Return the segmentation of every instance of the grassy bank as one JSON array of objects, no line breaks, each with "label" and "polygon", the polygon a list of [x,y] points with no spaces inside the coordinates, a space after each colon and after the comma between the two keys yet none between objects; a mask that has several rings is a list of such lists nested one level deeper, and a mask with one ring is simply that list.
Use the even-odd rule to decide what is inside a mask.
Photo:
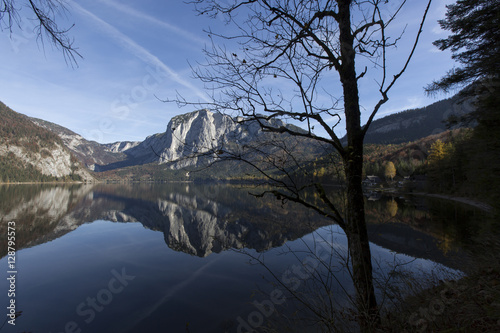
[{"label": "grassy bank", "polygon": [[467,264],[467,276],[456,281],[440,281],[439,285],[419,292],[405,299],[396,307],[391,309],[385,314],[382,327],[378,332],[500,332],[500,239],[496,236],[490,235],[481,240],[480,250],[475,250]]}]

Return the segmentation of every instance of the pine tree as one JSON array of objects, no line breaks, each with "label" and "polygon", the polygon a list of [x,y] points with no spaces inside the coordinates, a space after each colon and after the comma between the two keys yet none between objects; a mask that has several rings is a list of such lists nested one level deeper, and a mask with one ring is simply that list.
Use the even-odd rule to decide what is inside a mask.
[{"label": "pine tree", "polygon": [[438,40],[433,43],[441,50],[449,50],[453,53],[452,58],[462,66],[452,69],[440,80],[434,82],[425,89],[430,93],[440,91],[447,92],[456,87],[463,87],[475,82],[495,79],[498,80],[500,69],[499,61],[500,57],[500,48],[499,44],[500,38],[500,3],[496,0],[458,0],[455,4],[447,6],[446,19],[438,21],[442,28],[451,32],[447,38]]}]

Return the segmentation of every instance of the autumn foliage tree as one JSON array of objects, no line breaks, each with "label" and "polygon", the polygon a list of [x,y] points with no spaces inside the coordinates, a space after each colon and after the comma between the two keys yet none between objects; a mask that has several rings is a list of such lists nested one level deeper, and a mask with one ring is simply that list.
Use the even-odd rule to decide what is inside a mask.
[{"label": "autumn foliage tree", "polygon": [[396,169],[394,164],[392,161],[388,161],[385,165],[385,169],[384,174],[386,179],[390,179],[392,181],[393,179],[396,175]]},{"label": "autumn foliage tree", "polygon": [[446,159],[450,158],[450,157],[453,153],[453,146],[452,142],[444,143],[439,139],[432,143],[429,152],[428,160],[430,164],[437,163]]},{"label": "autumn foliage tree", "polygon": [[455,148],[455,144],[450,141],[446,143],[439,139],[430,145],[429,154],[427,160],[427,172],[429,188],[432,192],[438,191],[439,192],[457,191],[456,187],[459,179],[463,178],[463,164],[460,160],[460,157]]}]

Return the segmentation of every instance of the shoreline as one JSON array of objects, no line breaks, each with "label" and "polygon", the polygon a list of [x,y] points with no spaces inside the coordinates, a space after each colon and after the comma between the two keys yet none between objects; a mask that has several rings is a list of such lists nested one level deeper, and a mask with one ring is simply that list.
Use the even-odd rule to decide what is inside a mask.
[{"label": "shoreline", "polygon": [[491,213],[494,211],[494,207],[488,204],[478,200],[470,198],[464,197],[458,197],[450,195],[442,194],[424,193],[418,192],[414,192],[416,193],[403,193],[405,194],[414,195],[425,196],[443,199],[450,200],[462,203],[473,206],[477,208],[486,212]]},{"label": "shoreline", "polygon": [[373,189],[374,192],[378,192],[383,194],[402,195],[410,195],[430,197],[454,201],[473,206],[481,210],[489,213],[493,213],[495,209],[494,207],[482,201],[473,198],[453,196],[454,195],[432,193],[418,192],[403,192],[399,191],[395,188],[389,188],[385,189]]},{"label": "shoreline", "polygon": [[[488,213],[494,213],[494,207],[486,203],[473,198],[463,197],[459,197],[451,195],[443,194],[419,192],[401,192],[394,188],[389,188],[387,189],[371,189],[375,192],[378,192],[383,194],[402,195],[408,195],[423,196],[454,201],[469,205],[477,208]],[[105,184],[128,183],[192,183],[192,180],[176,181],[144,182],[138,181],[122,181],[98,180],[91,182],[74,181],[68,182],[60,182],[56,181],[46,182],[0,182],[0,186],[5,185],[42,185],[40,184],[57,185],[94,184]],[[232,183],[230,180],[224,183]],[[339,186],[336,184],[330,184],[334,186]]]},{"label": "shoreline", "polygon": [[52,181],[50,182],[0,182],[0,185],[40,185],[44,184],[55,185],[77,184],[96,184],[100,182],[86,182],[78,181],[66,182]]}]

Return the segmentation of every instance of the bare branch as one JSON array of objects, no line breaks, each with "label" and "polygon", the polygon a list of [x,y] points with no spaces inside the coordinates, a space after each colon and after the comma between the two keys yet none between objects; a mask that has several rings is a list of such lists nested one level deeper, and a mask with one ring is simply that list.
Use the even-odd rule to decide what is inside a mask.
[{"label": "bare branch", "polygon": [[411,51],[408,56],[404,65],[400,71],[396,74],[388,85],[388,86],[384,88],[385,76],[386,67],[385,66],[385,52],[384,55],[384,80],[383,80],[379,90],[382,97],[376,105],[371,113],[367,122],[364,126],[362,135],[365,136],[375,116],[379,110],[382,105],[388,101],[388,93],[393,86],[396,82],[406,70],[413,56],[419,41],[421,35],[423,31],[423,27],[432,2],[432,0],[429,0],[426,7],[416,36]]},{"label": "bare branch", "polygon": [[[26,3],[27,7],[31,9],[36,18],[37,26],[34,28],[37,34],[37,38],[44,46],[44,36],[47,36],[53,46],[62,51],[65,61],[72,66],[77,66],[77,58],[83,57],[73,45],[74,41],[67,35],[74,25],[66,29],[60,29],[55,20],[56,15],[66,14],[67,10],[62,0],[43,0],[39,1],[29,0]],[[2,0],[0,4],[0,24],[3,23],[5,16],[7,16],[6,28],[12,33],[12,29],[15,24],[20,25],[21,19],[19,12],[20,9],[16,8],[14,0]]]},{"label": "bare branch", "polygon": [[[381,322],[373,286],[371,257],[364,213],[364,201],[362,185],[363,155],[363,139],[377,112],[388,99],[388,93],[406,70],[414,54],[432,0],[428,1],[413,47],[402,68],[392,79],[388,79],[387,51],[398,43],[404,31],[394,39],[387,36],[387,28],[394,20],[407,0],[403,1],[387,19],[382,13],[382,6],[389,2],[384,0],[327,0],[323,1],[297,0],[265,0],[245,1],[229,0],[229,5],[223,5],[217,0],[196,0],[196,4],[205,6],[199,14],[225,15],[226,22],[234,24],[239,32],[232,36],[210,34],[229,44],[229,50],[214,43],[210,49],[206,49],[207,65],[194,68],[194,75],[203,82],[213,97],[212,107],[225,112],[233,112],[242,117],[241,122],[256,122],[263,133],[272,135],[273,139],[234,150],[226,149],[218,157],[238,160],[249,165],[273,185],[273,189],[263,191],[260,195],[270,194],[282,200],[295,202],[323,214],[345,229],[349,245],[349,257],[362,330],[370,331]],[[339,153],[346,182],[346,209],[342,211],[328,196],[320,184],[310,179],[301,179],[296,175],[307,173],[306,161],[301,161],[288,141],[290,138],[313,141]],[[360,96],[358,83],[368,72],[368,66],[359,74],[355,63],[358,55],[373,63],[381,77],[378,89],[381,97],[371,113],[365,126],[361,126]],[[346,121],[347,146],[343,146],[334,129],[341,119]],[[277,120],[301,122],[306,126],[305,130],[290,126]],[[313,191],[317,200],[308,201],[304,191]],[[325,137],[313,134],[316,125],[326,132]],[[284,140],[280,143],[273,138],[275,134]],[[328,125],[330,118],[337,121],[333,126]],[[343,113],[337,108],[340,101],[343,105]],[[235,14],[246,16],[243,20]],[[181,99],[181,104],[190,105]]]}]

